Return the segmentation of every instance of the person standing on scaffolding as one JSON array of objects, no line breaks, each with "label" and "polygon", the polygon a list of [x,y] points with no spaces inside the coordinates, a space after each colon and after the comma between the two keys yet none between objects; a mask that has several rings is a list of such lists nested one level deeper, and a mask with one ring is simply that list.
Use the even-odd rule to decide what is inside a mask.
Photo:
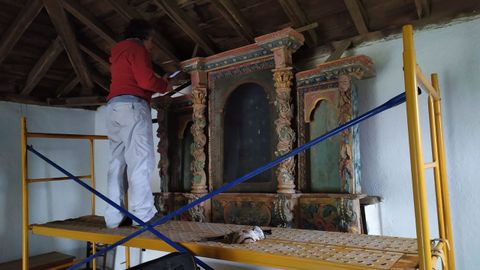
[{"label": "person standing on scaffolding", "polygon": [[[107,130],[111,155],[108,173],[108,197],[117,204],[124,205],[125,181],[125,175],[128,181],[129,207],[133,214],[143,221],[151,223],[159,217],[155,207],[150,182],[155,163],[150,102],[153,93],[166,93],[168,88],[168,77],[158,78],[152,69],[150,53],[153,46],[152,38],[153,30],[152,26],[145,20],[133,19],[129,23],[124,32],[125,40],[118,43],[111,49],[111,78],[110,93],[107,98]],[[105,212],[105,221],[108,229],[131,224],[130,218],[124,216],[120,211],[109,205]]]}]

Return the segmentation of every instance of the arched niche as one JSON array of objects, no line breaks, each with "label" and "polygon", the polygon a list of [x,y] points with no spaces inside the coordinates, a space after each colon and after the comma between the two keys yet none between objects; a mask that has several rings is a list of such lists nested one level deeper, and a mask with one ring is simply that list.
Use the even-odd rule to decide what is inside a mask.
[{"label": "arched niche", "polygon": [[[341,137],[336,135],[320,143],[309,150],[309,160],[310,166],[307,167],[310,169],[310,190],[313,192],[331,192],[333,193],[342,192],[342,183],[339,171]],[[338,126],[338,111],[335,105],[328,99],[323,98],[316,100],[310,115],[309,132],[309,140],[313,140]]]},{"label": "arched niche", "polygon": [[[232,180],[247,173],[256,168],[272,160],[273,156],[272,125],[273,122],[271,108],[264,88],[260,84],[249,82],[240,85],[233,90],[228,96],[224,106],[223,125],[223,177],[224,183]],[[248,192],[262,192],[275,190],[275,183],[273,183],[272,170],[269,170],[251,179],[246,183],[239,186],[235,191]]]}]

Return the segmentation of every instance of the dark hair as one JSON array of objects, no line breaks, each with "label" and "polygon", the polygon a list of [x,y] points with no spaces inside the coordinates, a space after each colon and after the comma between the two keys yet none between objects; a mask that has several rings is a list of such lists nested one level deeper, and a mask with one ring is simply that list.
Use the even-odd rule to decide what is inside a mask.
[{"label": "dark hair", "polygon": [[131,19],[129,23],[125,29],[124,33],[124,37],[125,39],[132,38],[137,38],[141,40],[145,40],[150,36],[151,36],[153,29],[152,25],[147,21],[142,19]]}]

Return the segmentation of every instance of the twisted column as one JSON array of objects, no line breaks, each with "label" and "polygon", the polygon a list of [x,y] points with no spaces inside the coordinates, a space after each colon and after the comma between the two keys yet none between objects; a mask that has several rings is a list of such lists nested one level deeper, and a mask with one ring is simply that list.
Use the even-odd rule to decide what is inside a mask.
[{"label": "twisted column", "polygon": [[204,130],[206,126],[206,119],[205,115],[206,107],[206,97],[207,91],[206,87],[198,86],[193,86],[192,90],[193,124],[191,130],[193,137],[193,143],[191,149],[191,153],[193,157],[191,165],[191,170],[193,175],[193,179],[191,193],[207,193],[205,166],[206,162],[205,146],[206,144],[206,136]]},{"label": "twisted column", "polygon": [[[291,89],[293,76],[292,67],[285,67],[281,68],[273,69],[273,74],[276,96],[275,104],[278,113],[278,117],[275,121],[276,132],[278,137],[278,142],[276,147],[275,156],[281,156],[291,151],[295,140],[295,133],[291,127],[291,120],[293,116],[293,111],[291,101]],[[278,182],[277,193],[295,193],[294,174],[295,161],[293,157],[286,160],[279,165],[277,169],[277,180]]]},{"label": "twisted column", "polygon": [[157,121],[158,125],[157,132],[157,137],[159,138],[159,142],[157,148],[157,150],[160,155],[160,160],[158,165],[160,176],[161,181],[160,185],[161,189],[161,192],[168,192],[169,183],[168,166],[169,168],[168,149],[168,138],[167,121],[168,109],[169,105],[167,103],[162,107],[157,107]]}]

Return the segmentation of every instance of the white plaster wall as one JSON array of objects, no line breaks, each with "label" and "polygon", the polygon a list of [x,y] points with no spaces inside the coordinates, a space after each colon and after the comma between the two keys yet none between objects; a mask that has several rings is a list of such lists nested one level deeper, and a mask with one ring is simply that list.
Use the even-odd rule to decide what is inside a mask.
[{"label": "white plaster wall", "polygon": [[[95,112],[91,111],[43,107],[4,102],[0,102],[0,206],[0,258],[0,262],[21,258],[21,169],[20,146],[20,118],[23,114],[27,119],[27,129],[32,132],[92,134],[95,132],[94,119]],[[61,181],[63,182],[37,183],[29,185],[30,223],[39,223],[89,214],[90,208],[90,195],[74,182]],[[31,139],[29,141],[36,149],[75,174],[89,174],[89,158],[88,141]],[[80,242],[56,238],[30,235],[30,254],[34,255],[55,250],[78,256],[84,256],[85,244]],[[29,178],[64,176],[43,161],[29,154]]]},{"label": "white plaster wall", "polygon": [[[480,244],[477,231],[480,226],[479,196],[480,184],[477,178],[478,163],[480,159],[480,121],[477,110],[480,99],[480,19],[472,21],[456,24],[442,28],[415,32],[415,45],[417,53],[417,61],[425,73],[438,72],[442,91],[445,139],[455,246],[457,269],[478,269],[480,258],[476,253],[480,250]],[[405,105],[401,105],[360,125],[363,189],[365,193],[382,196],[384,200],[380,207],[381,232],[385,235],[415,237],[415,227],[406,123]],[[348,52],[368,55],[373,59],[378,75],[374,78],[359,82],[360,111],[364,112],[384,102],[404,90],[402,63],[402,39],[379,42]],[[429,172],[427,180],[431,237],[438,237],[435,209],[433,178]],[[430,161],[430,154],[426,98],[424,94],[421,98],[422,123],[425,127],[423,135],[424,148],[427,155],[426,161]]]}]

